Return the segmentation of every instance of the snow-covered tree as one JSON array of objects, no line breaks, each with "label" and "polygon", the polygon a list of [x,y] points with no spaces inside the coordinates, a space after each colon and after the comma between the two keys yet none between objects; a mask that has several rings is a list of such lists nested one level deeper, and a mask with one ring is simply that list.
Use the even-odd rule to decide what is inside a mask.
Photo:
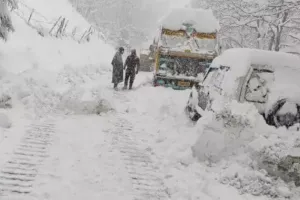
[{"label": "snow-covered tree", "polygon": [[300,0],[192,0],[191,4],[194,7],[204,7],[213,9],[220,21],[221,26],[220,35],[221,40],[225,48],[238,47],[247,47],[279,51],[281,47],[297,42],[300,42],[299,37],[300,30],[299,26],[300,22]]},{"label": "snow-covered tree", "polygon": [[16,0],[0,0],[0,38],[7,40],[7,36],[9,31],[14,31],[14,30],[11,19],[9,13],[8,6],[12,6],[10,7],[15,8],[17,7],[17,3]]}]

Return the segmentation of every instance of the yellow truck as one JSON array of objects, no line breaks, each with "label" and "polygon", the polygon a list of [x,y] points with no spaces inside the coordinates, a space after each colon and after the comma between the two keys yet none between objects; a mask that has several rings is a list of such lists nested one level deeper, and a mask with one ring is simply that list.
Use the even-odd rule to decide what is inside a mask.
[{"label": "yellow truck", "polygon": [[185,89],[191,87],[197,83],[201,82],[207,69],[210,65],[213,59],[218,55],[217,34],[219,27],[219,23],[210,10],[183,8],[185,9],[174,9],[161,21],[161,25],[159,35],[151,47],[154,57],[154,74],[153,85],[158,86],[171,87],[175,89]]}]

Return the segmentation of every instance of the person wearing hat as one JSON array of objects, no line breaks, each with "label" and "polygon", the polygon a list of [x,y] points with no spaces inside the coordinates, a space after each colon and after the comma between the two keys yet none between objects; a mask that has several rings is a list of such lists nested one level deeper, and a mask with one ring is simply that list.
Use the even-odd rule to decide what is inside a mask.
[{"label": "person wearing hat", "polygon": [[125,76],[124,89],[127,89],[128,83],[128,79],[129,81],[129,89],[132,89],[132,87],[135,77],[136,73],[137,75],[140,67],[140,60],[136,54],[136,50],[132,48],[131,53],[127,58],[125,62],[124,69],[125,70],[126,68]]},{"label": "person wearing hat", "polygon": [[120,47],[114,56],[113,59],[111,63],[113,67],[112,76],[112,82],[114,85],[114,89],[117,90],[117,87],[120,82],[123,82],[123,60],[122,56],[124,53],[124,48],[122,47]]}]

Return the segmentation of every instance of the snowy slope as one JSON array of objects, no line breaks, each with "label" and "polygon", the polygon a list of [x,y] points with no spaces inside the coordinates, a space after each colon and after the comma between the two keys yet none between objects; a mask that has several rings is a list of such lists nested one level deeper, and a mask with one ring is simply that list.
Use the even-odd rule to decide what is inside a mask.
[{"label": "snowy slope", "polygon": [[[21,17],[17,14],[20,12],[26,13],[27,6],[44,16],[46,21],[56,19],[61,15],[67,17],[70,21],[70,28],[75,26],[84,31],[91,26],[75,11],[67,1],[41,1],[43,0],[24,1],[20,0],[20,10],[16,13],[11,13],[13,24],[15,28],[15,32],[10,34],[7,42],[0,41],[0,100],[4,94],[12,97],[12,109],[6,109],[0,108],[0,115],[5,117],[1,119],[0,136],[0,166],[2,166],[10,159],[12,152],[25,134],[26,126],[32,123],[32,120],[39,119],[46,116],[52,112],[56,112],[59,103],[64,104],[61,102],[62,96],[70,95],[69,91],[74,87],[74,84],[68,80],[68,76],[76,77],[79,73],[79,79],[84,81],[85,75],[91,75],[86,80],[97,79],[101,73],[106,72],[110,70],[110,60],[114,53],[114,48],[106,44],[96,37],[92,38],[92,42],[79,44],[78,42],[70,38],[57,39],[49,36],[41,37],[36,30],[27,25]],[[6,115],[11,123],[11,128],[6,128]],[[31,20],[41,20],[38,16],[33,15]],[[42,21],[40,26],[45,26]],[[83,82],[76,82],[80,85]],[[72,106],[70,109],[75,110]]]},{"label": "snowy slope", "polygon": [[[5,69],[14,72],[20,72],[29,69],[33,66],[44,66],[41,68],[55,70],[60,69],[65,65],[77,65],[98,64],[105,62],[100,56],[107,57],[111,56],[114,50],[109,46],[105,44],[102,40],[97,40],[90,43],[80,44],[67,37],[63,40],[59,40],[55,38],[47,37],[44,38],[38,35],[36,31],[25,24],[23,20],[18,16],[13,13],[12,16],[16,32],[11,35],[8,42],[3,44],[1,41],[1,66],[5,67]],[[78,27],[84,30],[90,27],[88,24],[79,14],[76,15],[71,12],[66,16],[70,18],[70,24],[74,24],[68,27]],[[65,4],[55,4],[43,2],[44,9],[40,10],[48,10],[48,4],[60,7]],[[47,17],[47,13],[43,13],[44,16],[51,19],[55,14],[57,19],[60,13],[52,12]],[[31,3],[38,2],[37,6],[43,1],[30,1]],[[67,11],[70,4],[65,5]],[[14,59],[17,55],[18,59]],[[39,10],[39,7],[35,8]],[[32,18],[34,19],[34,14]],[[103,64],[109,63],[107,62]]]},{"label": "snowy slope", "polygon": [[80,38],[82,35],[91,25],[78,13],[76,11],[70,4],[69,1],[65,0],[60,1],[56,0],[51,1],[51,3],[43,0],[39,1],[33,0],[19,0],[19,8],[16,12],[19,16],[23,17],[27,21],[32,12],[31,21],[30,19],[31,24],[36,25],[43,30],[48,32],[53,26],[56,21],[60,18],[66,18],[68,23],[66,29],[66,34],[71,34],[74,28],[76,28],[76,38]]},{"label": "snowy slope", "polygon": [[[73,67],[79,70],[83,68],[88,68],[94,71],[101,73],[101,71],[110,69],[110,59],[113,55],[114,51],[113,47],[109,46],[99,39],[95,38],[92,42],[80,44],[70,38],[59,39],[51,37],[41,37],[36,30],[28,26],[24,22],[20,17],[12,13],[13,22],[16,30],[10,37],[7,43],[1,41],[0,50],[0,70],[3,77],[1,86],[2,88],[1,92],[16,96],[15,100],[20,100],[31,93],[33,83],[37,87],[46,87],[49,93],[52,89],[52,93],[56,90],[62,91],[62,85],[58,85],[59,79],[63,82],[65,81],[61,74]],[[41,1],[37,0],[27,2],[38,11],[40,9],[44,16],[50,18],[55,16],[59,16],[64,9],[66,10],[66,16],[70,17],[71,23],[83,29],[90,26],[79,14],[74,11],[69,3],[61,1]],[[59,7],[58,12],[49,12],[49,7]]]}]

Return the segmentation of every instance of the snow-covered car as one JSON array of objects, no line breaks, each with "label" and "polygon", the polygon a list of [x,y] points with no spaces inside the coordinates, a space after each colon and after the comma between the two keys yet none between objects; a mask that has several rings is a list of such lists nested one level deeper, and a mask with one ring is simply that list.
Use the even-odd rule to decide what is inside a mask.
[{"label": "snow-covered car", "polygon": [[224,51],[221,55],[215,58],[205,75],[203,82],[192,89],[185,111],[193,121],[197,121],[204,113],[204,111],[213,111],[211,106],[213,102],[220,97],[236,100],[241,103],[248,102],[254,104],[259,112],[264,118],[268,124],[278,127],[283,126],[289,127],[299,123],[300,119],[300,58],[292,54],[252,49],[241,49],[237,48]]}]

